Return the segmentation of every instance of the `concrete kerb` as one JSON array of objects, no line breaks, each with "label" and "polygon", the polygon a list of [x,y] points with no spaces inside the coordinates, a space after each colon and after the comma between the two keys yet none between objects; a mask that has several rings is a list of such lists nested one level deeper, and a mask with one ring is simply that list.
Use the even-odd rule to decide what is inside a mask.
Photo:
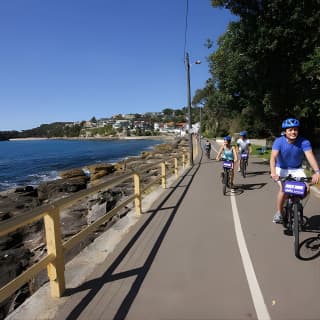
[{"label": "concrete kerb", "polygon": [[[113,250],[123,237],[136,222],[140,218],[135,215],[133,208],[126,216],[120,219],[105,232],[95,239],[92,243],[82,250],[79,254],[66,264],[65,276],[66,282],[66,287],[73,288],[82,284],[93,271],[96,266],[104,261]],[[67,301],[68,297],[52,298],[50,292],[50,284],[48,282],[39,289],[20,306],[5,318],[7,320],[47,320],[54,319],[57,312],[62,305]],[[158,197],[165,191],[160,186],[143,198],[142,207],[143,212],[147,211]],[[167,181],[167,186],[170,187],[176,180],[175,176],[171,176]],[[179,175],[180,177],[188,168],[180,170]]]}]

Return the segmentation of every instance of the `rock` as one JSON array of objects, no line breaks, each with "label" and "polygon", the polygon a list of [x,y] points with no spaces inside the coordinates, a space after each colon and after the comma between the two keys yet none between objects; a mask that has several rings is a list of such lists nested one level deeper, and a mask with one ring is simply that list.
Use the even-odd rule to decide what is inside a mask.
[{"label": "rock", "polygon": [[78,177],[84,177],[86,176],[84,171],[81,169],[70,169],[72,170],[68,170],[60,172],[59,171],[59,176],[63,179],[68,179]]},{"label": "rock", "polygon": [[166,154],[173,151],[173,150],[177,147],[172,144],[162,144],[155,146],[154,150],[157,152],[164,153]]},{"label": "rock", "polygon": [[88,176],[84,175],[83,176],[79,176],[68,179],[60,179],[52,181],[41,183],[38,188],[38,199],[42,202],[48,199],[55,199],[63,193],[69,193],[76,192],[83,189],[86,189],[88,180]]},{"label": "rock", "polygon": [[99,172],[99,171],[104,170],[108,172],[109,173],[111,173],[115,171],[115,166],[113,164],[105,163],[99,163],[101,164],[96,164],[88,166],[88,168],[91,174],[92,173]]},{"label": "rock", "polygon": [[10,211],[0,211],[0,221],[6,220],[10,218],[11,216]]},{"label": "rock", "polygon": [[93,181],[100,179],[105,176],[108,175],[108,171],[104,170],[100,170],[100,171],[93,173],[90,175],[90,180]]},{"label": "rock", "polygon": [[32,186],[28,186],[24,187],[18,187],[15,189],[15,193],[21,194],[23,196],[30,197],[28,196],[33,197],[37,197],[37,189]]},{"label": "rock", "polygon": [[71,193],[76,192],[81,190],[86,189],[88,180],[87,176],[84,175],[84,176],[75,177],[70,179],[66,179],[66,180],[63,184],[63,191],[67,193]]}]

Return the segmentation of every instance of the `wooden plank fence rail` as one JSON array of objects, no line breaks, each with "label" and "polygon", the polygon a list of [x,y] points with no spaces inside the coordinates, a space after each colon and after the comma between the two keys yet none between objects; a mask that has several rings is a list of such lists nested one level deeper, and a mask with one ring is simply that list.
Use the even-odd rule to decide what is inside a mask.
[{"label": "wooden plank fence rail", "polygon": [[[98,227],[107,222],[114,216],[118,214],[121,209],[133,202],[135,209],[135,213],[139,216],[142,212],[142,204],[143,194],[150,189],[153,185],[161,183],[162,188],[166,188],[168,175],[173,173],[177,179],[179,170],[178,161],[180,158],[181,162],[180,168],[186,168],[187,162],[187,156],[183,153],[174,157],[163,159],[158,162],[147,165],[137,171],[126,172],[119,176],[108,181],[78,192],[68,197],[60,199],[49,205],[45,205],[23,214],[0,223],[0,236],[5,236],[18,229],[24,227],[42,219],[44,220],[45,234],[47,250],[47,255],[0,289],[0,302],[2,302],[43,270],[47,268],[48,277],[50,282],[52,297],[61,297],[65,290],[65,266],[64,253],[78,244],[87,236],[95,231]],[[134,188],[134,193],[100,218],[63,243],[61,232],[61,226],[60,215],[62,210],[89,196],[118,185],[123,182],[132,179],[132,183]],[[142,173],[159,166],[161,174],[151,182],[143,186],[141,182]],[[170,167],[174,169],[168,172],[167,168]]]}]

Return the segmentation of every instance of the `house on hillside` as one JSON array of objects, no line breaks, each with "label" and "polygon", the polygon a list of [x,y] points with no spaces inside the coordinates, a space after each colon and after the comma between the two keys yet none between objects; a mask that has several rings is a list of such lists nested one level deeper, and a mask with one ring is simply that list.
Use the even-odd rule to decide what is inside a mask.
[{"label": "house on hillside", "polygon": [[130,129],[131,125],[131,121],[129,120],[115,120],[117,121],[113,124],[113,128],[116,129]]}]

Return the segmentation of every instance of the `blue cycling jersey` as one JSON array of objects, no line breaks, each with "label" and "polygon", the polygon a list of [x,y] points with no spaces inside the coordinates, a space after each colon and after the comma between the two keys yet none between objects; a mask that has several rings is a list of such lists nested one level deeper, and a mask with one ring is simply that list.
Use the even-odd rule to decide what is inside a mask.
[{"label": "blue cycling jersey", "polygon": [[305,150],[306,151],[312,150],[310,141],[303,137],[298,137],[294,143],[288,143],[286,138],[287,137],[283,136],[276,139],[273,144],[272,149],[279,151],[276,161],[276,167],[279,167],[283,169],[293,169],[300,168],[302,165]]}]

